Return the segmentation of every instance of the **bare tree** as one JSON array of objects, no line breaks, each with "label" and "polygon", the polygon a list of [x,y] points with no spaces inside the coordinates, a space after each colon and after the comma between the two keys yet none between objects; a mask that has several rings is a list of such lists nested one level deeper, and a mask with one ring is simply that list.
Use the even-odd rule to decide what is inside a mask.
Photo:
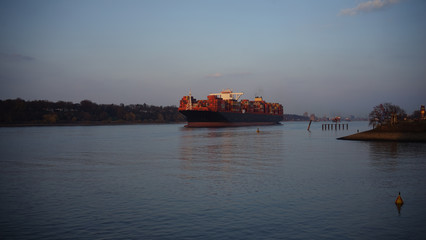
[{"label": "bare tree", "polygon": [[369,124],[372,125],[388,123],[394,124],[397,120],[401,120],[406,115],[405,111],[398,106],[390,103],[384,103],[374,107],[372,111],[370,112],[369,117]]}]

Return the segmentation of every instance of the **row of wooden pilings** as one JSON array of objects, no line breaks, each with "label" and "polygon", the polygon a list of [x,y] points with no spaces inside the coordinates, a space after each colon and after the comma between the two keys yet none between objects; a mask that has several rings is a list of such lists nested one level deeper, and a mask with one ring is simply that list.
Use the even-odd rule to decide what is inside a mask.
[{"label": "row of wooden pilings", "polygon": [[346,130],[348,130],[348,126],[347,122],[346,124],[339,124],[335,123],[337,124],[322,124],[322,130],[333,130],[334,127],[334,130],[344,130],[346,126]]}]

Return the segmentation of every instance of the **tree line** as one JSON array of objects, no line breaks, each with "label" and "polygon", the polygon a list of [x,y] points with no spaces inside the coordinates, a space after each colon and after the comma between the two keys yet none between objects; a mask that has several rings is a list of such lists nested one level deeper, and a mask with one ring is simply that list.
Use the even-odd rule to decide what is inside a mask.
[{"label": "tree line", "polygon": [[97,123],[102,124],[125,123],[162,123],[181,122],[185,121],[184,116],[178,112],[177,106],[156,106],[144,104],[126,105],[122,104],[118,105],[112,104],[97,104],[89,100],[84,100],[79,103],[66,102],[64,101],[52,102],[44,100],[26,101],[18,98],[13,100],[0,100],[0,124],[78,124]]}]

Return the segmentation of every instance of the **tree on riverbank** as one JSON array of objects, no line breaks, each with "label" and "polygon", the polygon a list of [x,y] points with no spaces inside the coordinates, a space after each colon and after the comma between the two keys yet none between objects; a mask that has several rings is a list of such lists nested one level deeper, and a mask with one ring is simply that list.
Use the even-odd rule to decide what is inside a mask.
[{"label": "tree on riverbank", "polygon": [[377,125],[377,124],[381,125],[385,123],[395,124],[398,120],[403,120],[406,115],[405,111],[398,106],[390,103],[385,103],[375,106],[369,115],[369,124],[372,125]]}]

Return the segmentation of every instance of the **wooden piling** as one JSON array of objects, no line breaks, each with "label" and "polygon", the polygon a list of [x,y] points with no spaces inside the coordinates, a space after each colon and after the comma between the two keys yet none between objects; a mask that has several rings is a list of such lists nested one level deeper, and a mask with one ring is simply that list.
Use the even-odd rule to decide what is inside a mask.
[{"label": "wooden piling", "polygon": [[312,122],[312,120],[310,120],[307,130],[310,131],[310,127]]},{"label": "wooden piling", "polygon": [[[348,126],[349,124],[345,123],[347,124],[341,123],[334,123],[332,124],[322,124],[322,130],[345,130],[345,126],[346,126],[346,130],[348,130]],[[308,132],[309,131],[311,123],[310,121],[308,128]]]}]

